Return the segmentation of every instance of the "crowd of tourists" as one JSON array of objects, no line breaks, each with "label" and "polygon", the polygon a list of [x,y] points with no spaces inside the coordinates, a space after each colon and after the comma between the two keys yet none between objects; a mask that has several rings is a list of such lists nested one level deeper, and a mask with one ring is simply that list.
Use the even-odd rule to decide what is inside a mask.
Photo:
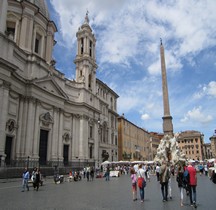
[{"label": "crowd of tourists", "polygon": [[[133,201],[137,201],[137,191],[139,188],[140,199],[143,204],[144,200],[146,182],[149,180],[150,182],[149,172],[150,172],[156,175],[157,179],[161,186],[161,191],[162,201],[165,202],[172,198],[171,180],[171,176],[176,177],[176,181],[178,185],[179,190],[180,206],[184,206],[184,190],[189,197],[190,201],[190,205],[197,209],[197,198],[196,194],[197,180],[197,173],[201,176],[204,175],[208,176],[209,169],[212,165],[208,163],[202,164],[204,163],[196,164],[195,165],[195,161],[191,160],[186,163],[181,163],[175,166],[165,161],[162,162],[162,164],[158,163],[152,167],[147,165],[139,164],[133,165],[130,169],[130,175],[132,186],[132,193]],[[216,177],[215,170],[211,173],[213,174],[209,175],[212,182]]]},{"label": "crowd of tourists", "polygon": [[[211,174],[208,174],[210,169],[212,165],[208,163],[204,164],[203,163],[195,164],[194,161],[190,161],[185,164],[173,165],[163,160],[162,164],[159,163],[155,164],[143,164],[123,165],[119,165],[109,164],[96,169],[92,166],[88,165],[81,170],[70,171],[67,178],[68,181],[81,181],[83,178],[87,181],[93,181],[95,177],[98,178],[104,178],[106,182],[110,180],[110,171],[118,171],[119,175],[126,175],[130,174],[131,181],[132,185],[132,197],[134,202],[138,200],[137,194],[139,189],[139,196],[142,203],[144,202],[145,193],[145,189],[147,182],[150,182],[150,178],[152,174],[156,175],[156,179],[159,184],[160,182],[161,190],[162,201],[165,202],[172,198],[171,180],[171,176],[176,177],[176,181],[178,185],[179,190],[179,194],[180,206],[184,206],[184,194],[188,195],[190,200],[190,205],[196,208],[197,206],[196,185],[197,187],[197,174],[201,176],[203,175],[210,176],[212,182],[216,183],[216,174],[214,169]],[[26,167],[21,178],[23,178],[22,185],[22,193],[26,190],[29,191],[29,183],[32,183],[34,190],[38,191],[41,184],[42,186],[42,176],[38,168],[34,168],[31,174]],[[54,176],[54,180],[56,184],[63,182],[64,176]]]}]

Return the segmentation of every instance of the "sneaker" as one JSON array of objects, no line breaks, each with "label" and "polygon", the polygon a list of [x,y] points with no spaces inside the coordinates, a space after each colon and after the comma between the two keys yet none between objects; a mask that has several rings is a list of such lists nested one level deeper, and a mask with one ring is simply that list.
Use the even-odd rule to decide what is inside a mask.
[{"label": "sneaker", "polygon": [[172,199],[172,196],[170,196],[170,199]]},{"label": "sneaker", "polygon": [[141,200],[141,203],[145,202],[143,201],[145,200]]},{"label": "sneaker", "polygon": [[197,208],[196,202],[194,200],[193,204],[194,208]]}]

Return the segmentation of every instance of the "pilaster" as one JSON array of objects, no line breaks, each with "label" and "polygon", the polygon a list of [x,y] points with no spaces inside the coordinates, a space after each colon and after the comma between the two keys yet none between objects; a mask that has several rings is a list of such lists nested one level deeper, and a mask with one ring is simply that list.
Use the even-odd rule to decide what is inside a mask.
[{"label": "pilaster", "polygon": [[33,98],[28,98],[28,102],[27,117],[27,124],[26,137],[25,154],[27,156],[31,156],[32,154],[32,149],[33,147],[32,142],[34,142],[34,138],[33,134],[34,130],[34,118],[35,120],[34,104],[35,102]]},{"label": "pilaster", "polygon": [[32,47],[33,31],[33,11],[32,14],[29,14],[30,11],[26,11],[28,10],[24,8],[22,19],[21,27],[20,42],[20,47],[23,49],[29,51],[27,52],[32,52]]},{"label": "pilaster", "polygon": [[35,113],[34,128],[34,134],[33,149],[33,158],[37,160],[38,158],[39,160],[39,139],[40,141],[39,137],[40,131],[39,125],[40,123],[39,119],[40,109],[39,103],[40,105],[39,101],[36,100],[35,107]]},{"label": "pilaster", "polygon": [[6,28],[7,17],[8,5],[8,1],[6,0],[0,0],[0,33],[5,34]]},{"label": "pilaster", "polygon": [[58,157],[59,159],[63,159],[63,142],[62,144],[63,140],[63,113],[61,109],[59,112],[59,125],[58,140]]},{"label": "pilaster", "polygon": [[23,97],[20,97],[19,102],[18,120],[18,128],[17,132],[16,147],[16,158],[20,158],[21,154],[21,133],[23,125],[22,126],[23,114],[23,103],[24,103],[23,99],[24,101]]},{"label": "pilaster", "polygon": [[1,97],[0,104],[0,123],[0,155],[4,155],[5,146],[6,132],[5,134],[6,123],[8,112],[8,107],[9,95],[10,83],[2,80],[0,80],[0,99]]},{"label": "pilaster", "polygon": [[79,158],[81,159],[85,159],[89,157],[88,152],[88,125],[87,120],[85,115],[83,115],[80,119],[80,126],[79,130],[80,134],[79,145]]},{"label": "pilaster", "polygon": [[[52,153],[51,156],[52,160],[56,160],[58,157],[57,158],[57,154],[58,146],[57,148],[58,139],[59,135],[58,137],[58,127],[60,124],[58,119],[59,115],[58,117],[58,111],[55,107],[53,113],[54,121],[52,135],[52,139],[51,144],[52,150],[51,148]],[[60,139],[59,140],[60,142]]]}]

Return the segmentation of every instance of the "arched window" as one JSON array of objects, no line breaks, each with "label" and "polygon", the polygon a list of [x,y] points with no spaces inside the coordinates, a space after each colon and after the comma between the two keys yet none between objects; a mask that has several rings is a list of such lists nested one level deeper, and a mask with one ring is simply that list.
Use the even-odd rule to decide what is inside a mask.
[{"label": "arched window", "polygon": [[92,42],[93,41],[89,40],[89,54],[91,58],[92,56]]},{"label": "arched window", "polygon": [[80,49],[81,54],[83,54],[84,50],[84,40],[85,39],[81,38],[81,42]]},{"label": "arched window", "polygon": [[89,82],[88,86],[90,90],[91,89],[92,77],[91,73],[90,75],[89,73],[89,77],[88,84]]}]

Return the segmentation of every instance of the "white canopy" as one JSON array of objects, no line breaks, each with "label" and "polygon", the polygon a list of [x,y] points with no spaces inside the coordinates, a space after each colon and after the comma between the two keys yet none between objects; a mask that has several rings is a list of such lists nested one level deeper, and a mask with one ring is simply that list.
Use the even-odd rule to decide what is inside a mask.
[{"label": "white canopy", "polygon": [[215,158],[211,158],[213,159],[209,159],[208,162],[215,162]]},{"label": "white canopy", "polygon": [[107,161],[105,161],[100,164],[102,165],[107,165],[112,163],[108,161]]}]

